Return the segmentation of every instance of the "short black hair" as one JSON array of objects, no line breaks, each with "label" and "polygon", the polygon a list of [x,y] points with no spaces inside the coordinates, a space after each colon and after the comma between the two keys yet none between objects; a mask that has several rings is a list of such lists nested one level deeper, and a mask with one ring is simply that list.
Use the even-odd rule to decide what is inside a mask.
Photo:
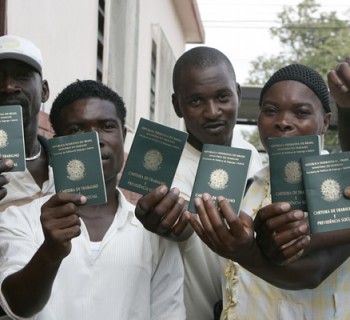
[{"label": "short black hair", "polygon": [[266,83],[262,89],[260,96],[259,105],[261,107],[263,98],[269,88],[274,84],[281,81],[292,80],[302,83],[312,90],[316,95],[319,99],[326,113],[331,112],[329,95],[328,88],[325,82],[322,77],[318,72],[311,68],[307,66],[300,64],[290,64],[276,71],[270,78]]},{"label": "short black hair", "polygon": [[183,70],[190,68],[197,68],[202,69],[214,66],[223,63],[227,66],[227,68],[232,75],[233,81],[236,81],[236,77],[234,69],[231,62],[225,54],[218,50],[214,48],[204,46],[200,46],[191,49],[182,54],[175,64],[173,71],[173,89],[176,94],[179,85],[178,81]]},{"label": "short black hair", "polygon": [[68,105],[76,101],[81,99],[92,98],[97,98],[109,101],[115,105],[117,113],[121,121],[123,129],[125,125],[126,110],[125,105],[122,98],[114,91],[105,85],[101,83],[94,80],[77,80],[70,84],[61,91],[53,102],[49,117],[52,127],[56,133],[58,131],[60,126],[59,121],[59,115],[62,109]]}]

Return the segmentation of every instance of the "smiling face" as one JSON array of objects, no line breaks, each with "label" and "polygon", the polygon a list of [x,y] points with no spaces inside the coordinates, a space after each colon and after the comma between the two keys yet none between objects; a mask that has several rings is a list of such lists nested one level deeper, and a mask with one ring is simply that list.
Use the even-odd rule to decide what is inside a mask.
[{"label": "smiling face", "polygon": [[68,135],[85,132],[95,131],[98,133],[105,180],[106,184],[111,181],[115,184],[116,175],[122,170],[124,155],[124,149],[123,145],[126,132],[117,113],[115,105],[110,101],[97,98],[79,99],[65,106],[59,113],[59,120],[60,126],[58,132],[56,132],[57,136]]},{"label": "smiling face", "polygon": [[49,94],[49,90],[47,82],[42,80],[40,74],[30,66],[20,61],[10,59],[0,60],[0,105],[22,105],[24,128],[26,135],[32,133],[36,134],[37,128],[38,114],[40,110],[41,103],[47,101]]},{"label": "smiling face", "polygon": [[258,125],[261,141],[267,151],[267,139],[271,137],[293,136],[322,134],[325,133],[329,125],[330,117],[331,113],[325,113],[321,102],[315,93],[307,86],[297,81],[289,80],[274,83],[267,91],[262,98],[261,108],[258,120]]},{"label": "smiling face", "polygon": [[188,142],[199,151],[204,143],[230,146],[240,101],[240,87],[236,83],[232,74],[228,69],[225,63],[220,64],[204,68],[196,67],[184,69],[179,77],[177,91],[173,95],[173,104],[175,111],[179,117],[183,117],[189,135]]}]

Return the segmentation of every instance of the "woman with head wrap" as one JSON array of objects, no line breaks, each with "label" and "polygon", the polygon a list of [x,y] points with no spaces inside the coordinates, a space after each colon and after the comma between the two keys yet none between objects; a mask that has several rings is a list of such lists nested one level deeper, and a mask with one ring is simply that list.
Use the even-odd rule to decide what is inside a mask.
[{"label": "woman with head wrap", "polygon": [[[350,253],[350,245],[340,245],[335,236],[328,240],[324,235],[308,235],[308,225],[303,212],[299,210],[290,211],[289,203],[271,203],[269,171],[268,165],[254,176],[254,181],[245,196],[239,216],[234,213],[228,202],[222,197],[219,201],[220,210],[216,209],[208,194],[196,200],[196,207],[202,224],[188,214],[192,225],[200,237],[212,250],[229,259],[225,273],[226,283],[224,287],[224,307],[222,319],[287,319],[350,319],[350,308],[348,302],[348,295],[350,284],[346,279],[350,271],[350,261],[346,260]],[[260,111],[258,122],[260,137],[265,148],[269,137],[308,135],[323,135],[328,127],[331,116],[327,86],[321,76],[311,68],[300,64],[291,64],[277,71],[263,87],[260,98]],[[277,264],[281,256],[293,258],[282,262],[286,265]],[[349,243],[349,239],[343,239],[345,243]],[[258,245],[256,233],[260,240]]]}]

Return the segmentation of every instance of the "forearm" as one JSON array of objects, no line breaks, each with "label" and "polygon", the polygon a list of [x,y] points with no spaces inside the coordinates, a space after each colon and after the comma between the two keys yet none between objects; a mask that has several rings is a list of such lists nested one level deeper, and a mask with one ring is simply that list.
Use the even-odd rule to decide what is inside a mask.
[{"label": "forearm", "polygon": [[338,109],[338,123],[339,139],[342,151],[350,151],[350,107],[346,108],[344,107],[338,106],[337,111]]},{"label": "forearm", "polygon": [[349,257],[350,253],[350,244],[347,245],[339,246],[333,248],[320,250],[314,252],[294,262],[284,266],[275,264],[269,261],[267,257],[264,256],[257,245],[254,246],[249,253],[242,258],[236,258],[236,261],[249,271],[259,277],[273,285],[280,288],[290,290],[312,289],[316,287]]},{"label": "forearm", "polygon": [[53,260],[47,253],[44,243],[38,250],[28,264],[21,270],[7,277],[2,284],[2,290],[7,302],[14,314],[23,317],[29,317],[41,311],[44,307],[50,297],[53,283],[62,260]]},{"label": "forearm", "polygon": [[330,249],[339,246],[350,244],[350,230],[345,228],[344,230],[340,230],[323,233],[319,233],[311,234],[311,239],[310,243],[304,250],[303,256],[308,255],[323,249]]}]

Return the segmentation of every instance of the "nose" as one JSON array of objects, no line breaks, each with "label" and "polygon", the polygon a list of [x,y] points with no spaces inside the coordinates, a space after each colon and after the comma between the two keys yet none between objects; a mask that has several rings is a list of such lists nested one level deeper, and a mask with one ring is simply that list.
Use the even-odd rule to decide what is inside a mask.
[{"label": "nose", "polygon": [[277,119],[276,120],[275,127],[279,130],[284,131],[288,131],[293,129],[293,124],[291,120],[291,116],[285,113],[281,113]]},{"label": "nose", "polygon": [[211,119],[215,119],[221,114],[221,110],[219,106],[215,101],[208,101],[207,106],[206,104],[205,112],[204,114],[206,118]]},{"label": "nose", "polygon": [[20,87],[18,87],[16,82],[14,78],[9,75],[2,75],[4,76],[0,77],[0,92],[3,93],[13,93],[18,92],[20,91]]},{"label": "nose", "polygon": [[89,131],[93,131],[97,133],[99,144],[101,149],[104,145],[103,132],[100,128],[96,127],[92,127]]}]

